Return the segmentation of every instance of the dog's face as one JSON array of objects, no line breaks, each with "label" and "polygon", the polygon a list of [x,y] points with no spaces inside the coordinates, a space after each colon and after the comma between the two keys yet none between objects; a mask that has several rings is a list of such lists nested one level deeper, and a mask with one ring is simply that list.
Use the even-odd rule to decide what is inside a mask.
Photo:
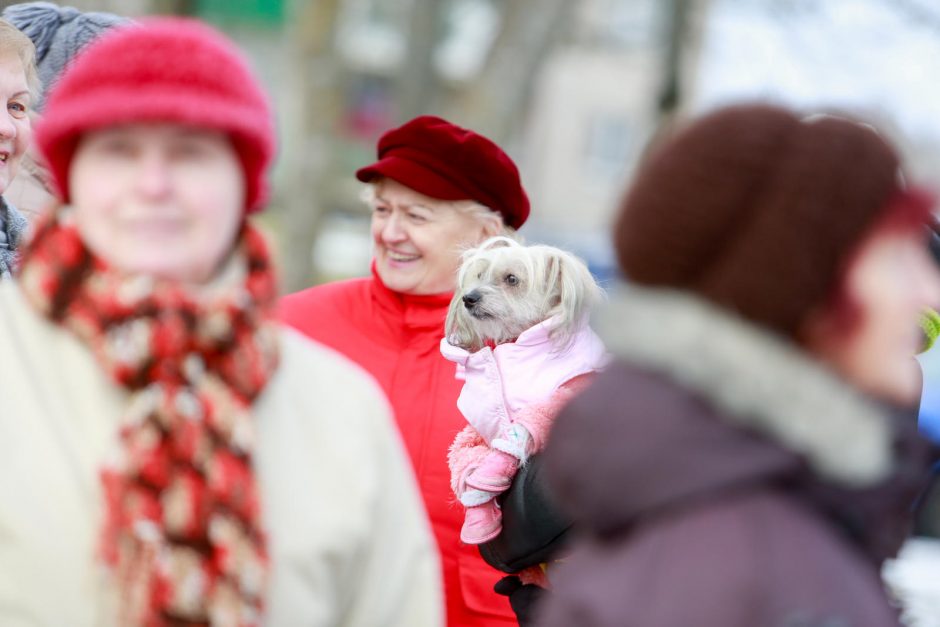
[{"label": "dog's face", "polygon": [[559,319],[558,334],[565,337],[571,326],[580,320],[599,295],[599,289],[583,262],[569,253],[549,246],[524,246],[508,238],[498,237],[486,241],[479,247],[466,252],[458,276],[458,286],[447,317],[446,332],[450,343],[472,351],[480,350],[487,342],[501,343],[513,340],[527,329],[556,315]]}]

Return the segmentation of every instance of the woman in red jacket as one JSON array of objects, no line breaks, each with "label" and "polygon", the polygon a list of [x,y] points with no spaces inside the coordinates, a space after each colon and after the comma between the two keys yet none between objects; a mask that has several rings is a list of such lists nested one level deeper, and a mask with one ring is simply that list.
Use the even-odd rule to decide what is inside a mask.
[{"label": "woman in red jacket", "polygon": [[459,542],[459,531],[463,521],[462,508],[453,500],[446,461],[448,447],[465,422],[455,405],[462,383],[454,378],[454,366],[439,354],[445,316],[452,294],[461,251],[499,233],[521,226],[529,215],[529,203],[514,163],[499,147],[485,137],[433,116],[422,116],[384,134],[378,142],[378,161],[357,171],[356,177],[367,184],[366,197],[371,206],[374,255],[371,277],[318,286],[285,297],[280,308],[284,322],[355,360],[375,377],[388,395],[418,480],[441,553],[444,574],[448,624],[462,626],[516,624],[508,602],[492,590],[501,574],[484,563],[475,548]]}]

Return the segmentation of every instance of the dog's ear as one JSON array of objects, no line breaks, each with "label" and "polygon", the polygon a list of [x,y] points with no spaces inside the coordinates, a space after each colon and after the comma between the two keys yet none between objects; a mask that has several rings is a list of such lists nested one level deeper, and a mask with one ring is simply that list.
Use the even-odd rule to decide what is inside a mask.
[{"label": "dog's ear", "polygon": [[477,250],[482,251],[507,247],[521,247],[521,244],[516,240],[505,235],[499,235],[490,237],[478,245]]},{"label": "dog's ear", "polygon": [[460,323],[458,319],[459,310],[462,305],[461,290],[456,290],[450,303],[445,321],[445,336],[450,344],[457,345],[461,344],[458,336],[460,335]]},{"label": "dog's ear", "polygon": [[570,331],[596,303],[600,299],[601,290],[584,262],[574,255],[563,250],[553,249],[549,254],[546,269],[546,281],[553,299],[550,316],[556,316],[561,321],[556,328],[561,334]]}]

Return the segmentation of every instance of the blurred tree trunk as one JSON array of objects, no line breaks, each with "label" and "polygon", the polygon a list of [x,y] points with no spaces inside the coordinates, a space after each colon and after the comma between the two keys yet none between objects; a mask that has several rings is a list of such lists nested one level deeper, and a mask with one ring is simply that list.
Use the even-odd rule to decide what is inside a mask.
[{"label": "blurred tree trunk", "polygon": [[492,138],[496,143],[506,143],[520,128],[540,67],[553,48],[568,35],[577,3],[566,0],[508,0],[502,3],[501,27],[484,68],[476,79],[459,93],[450,108],[453,116]]},{"label": "blurred tree trunk", "polygon": [[439,87],[434,62],[434,54],[442,34],[444,0],[412,0],[407,36],[406,63],[397,79],[396,92],[397,109],[399,120],[403,122],[419,115],[429,113],[429,105],[434,99]]},{"label": "blurred tree trunk", "polygon": [[668,125],[689,100],[691,88],[690,77],[694,76],[705,20],[711,0],[665,0],[662,5],[664,16],[664,36],[665,50],[662,69],[663,81],[661,85],[657,100],[658,125],[660,129]]},{"label": "blurred tree trunk", "polygon": [[664,62],[663,81],[658,100],[658,110],[661,116],[669,116],[677,107],[682,96],[681,92],[682,76],[682,55],[688,34],[689,16],[691,0],[668,0],[663,3],[663,8],[666,13],[666,52]]},{"label": "blurred tree trunk", "polygon": [[330,178],[333,174],[329,167],[333,144],[332,140],[343,111],[346,73],[334,51],[334,38],[341,0],[319,0],[315,2],[296,1],[287,28],[291,51],[290,58],[296,90],[294,96],[297,102],[295,124],[284,125],[297,133],[284,158],[290,169],[285,197],[286,219],[283,233],[282,260],[284,288],[289,292],[309,286],[312,273],[311,251],[325,210],[329,203]]}]

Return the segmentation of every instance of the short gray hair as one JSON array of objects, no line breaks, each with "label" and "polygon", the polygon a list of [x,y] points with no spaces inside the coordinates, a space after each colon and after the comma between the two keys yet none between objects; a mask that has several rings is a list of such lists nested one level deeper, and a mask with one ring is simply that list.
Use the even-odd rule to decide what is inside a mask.
[{"label": "short gray hair", "polygon": [[21,61],[31,98],[31,109],[39,95],[41,88],[36,66],[36,53],[34,45],[31,40],[14,25],[5,19],[0,19],[0,55],[4,56],[10,54],[14,55]]},{"label": "short gray hair", "polygon": [[[497,227],[493,235],[501,235],[511,237],[515,237],[515,230],[504,222],[502,214],[476,201],[468,199],[464,200],[450,200],[434,199],[437,206],[450,208],[462,213],[468,214],[481,223],[495,221]],[[369,208],[374,208],[376,201],[378,184],[383,180],[382,178],[365,183],[360,194],[360,198]]]}]

